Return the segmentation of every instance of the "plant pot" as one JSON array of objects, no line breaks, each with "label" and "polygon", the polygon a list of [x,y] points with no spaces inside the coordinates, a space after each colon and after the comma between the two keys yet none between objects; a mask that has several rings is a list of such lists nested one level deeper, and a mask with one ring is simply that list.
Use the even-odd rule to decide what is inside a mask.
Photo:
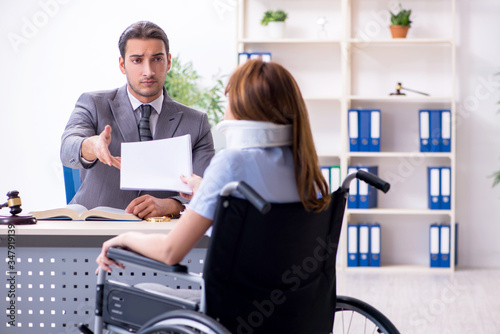
[{"label": "plant pot", "polygon": [[390,28],[392,36],[392,38],[406,38],[408,31],[410,27],[409,26],[391,25]]},{"label": "plant pot", "polygon": [[280,39],[284,38],[285,32],[285,22],[269,22],[268,24],[268,28],[269,38],[276,39]]}]

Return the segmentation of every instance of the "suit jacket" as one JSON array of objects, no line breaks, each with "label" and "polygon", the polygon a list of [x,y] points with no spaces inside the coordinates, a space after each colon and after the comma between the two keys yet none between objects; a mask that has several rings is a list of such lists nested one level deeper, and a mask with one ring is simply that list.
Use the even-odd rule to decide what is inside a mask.
[{"label": "suit jacket", "polygon": [[[178,193],[165,191],[142,191],[120,190],[120,170],[97,161],[89,166],[83,165],[80,160],[80,150],[83,140],[88,137],[100,134],[108,123],[112,128],[109,150],[112,156],[121,156],[121,142],[139,142],[138,125],[127,92],[127,85],[113,90],[83,93],[78,100],[63,133],[60,154],[62,162],[67,167],[81,169],[82,185],[71,202],[81,204],[89,209],[99,206],[107,206],[124,209],[133,199],[146,193],[159,198],[175,198],[183,201]],[[192,143],[193,172],[201,176],[215,153],[207,114],[183,105],[170,98],[164,88],[164,99],[161,112],[158,119],[153,139],[162,139],[190,134]],[[158,154],[169,154],[169,152],[158,152]],[[150,159],[154,163],[154,156]]]}]

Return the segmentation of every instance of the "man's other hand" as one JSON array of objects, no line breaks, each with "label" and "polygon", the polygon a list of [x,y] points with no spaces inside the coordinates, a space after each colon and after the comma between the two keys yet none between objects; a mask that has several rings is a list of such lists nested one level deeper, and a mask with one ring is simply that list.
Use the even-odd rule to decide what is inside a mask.
[{"label": "man's other hand", "polygon": [[174,199],[162,199],[156,198],[150,195],[144,195],[137,198],[130,202],[126,209],[126,213],[131,213],[135,215],[140,218],[144,219],[152,217],[158,217],[165,216],[169,215],[178,216],[183,209],[184,211],[184,206],[178,201]]}]

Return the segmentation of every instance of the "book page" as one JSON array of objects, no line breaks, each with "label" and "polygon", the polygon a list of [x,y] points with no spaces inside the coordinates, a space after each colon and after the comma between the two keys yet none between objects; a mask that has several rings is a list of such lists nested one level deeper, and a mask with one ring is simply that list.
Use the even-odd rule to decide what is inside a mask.
[{"label": "book page", "polygon": [[81,220],[80,215],[88,210],[83,206],[78,204],[68,204],[66,207],[46,210],[28,212],[36,218],[41,220],[46,219],[56,219],[77,220]]},{"label": "book page", "polygon": [[191,176],[192,172],[192,157],[191,138],[189,134],[188,135],[158,140],[128,143],[122,143],[121,150],[121,159],[120,188],[124,190],[145,190],[176,191],[191,194],[192,190],[180,180],[180,175]]},{"label": "book page", "polygon": [[100,206],[92,209],[82,214],[81,217],[82,220],[121,220],[134,221],[138,221],[142,220],[142,219],[132,214],[124,212],[126,210],[109,207],[104,206]]}]

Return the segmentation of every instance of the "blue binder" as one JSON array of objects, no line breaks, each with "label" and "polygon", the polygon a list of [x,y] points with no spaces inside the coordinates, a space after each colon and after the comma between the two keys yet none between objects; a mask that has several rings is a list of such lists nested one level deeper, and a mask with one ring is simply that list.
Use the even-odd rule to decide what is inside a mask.
[{"label": "blue binder", "polygon": [[347,266],[352,267],[357,267],[359,264],[358,254],[359,250],[358,245],[358,225],[356,224],[348,224],[347,231],[347,248],[348,250],[347,255],[348,257],[347,262]]},{"label": "blue binder", "polygon": [[337,190],[340,187],[341,183],[341,179],[340,166],[330,166],[330,188],[331,192],[333,192]]},{"label": "blue binder", "polygon": [[248,60],[250,59],[250,53],[246,52],[240,52],[238,55],[238,65],[240,65],[244,63]]},{"label": "blue binder", "polygon": [[[366,209],[373,208],[377,207],[378,193],[375,187],[369,186],[366,182],[362,181],[358,181],[358,208],[362,209]],[[362,166],[357,168],[376,175],[378,175],[378,166]]]},{"label": "blue binder", "polygon": [[375,152],[380,152],[380,137],[381,127],[381,114],[380,110],[371,110],[370,131],[370,151]]},{"label": "blue binder", "polygon": [[370,254],[370,228],[368,224],[359,224],[358,227],[359,243],[358,247],[359,251],[359,266],[365,267],[369,266]]},{"label": "blue binder", "polygon": [[440,167],[428,167],[428,208],[433,210],[440,209],[440,186],[441,188],[440,181]]},{"label": "blue binder", "polygon": [[380,265],[381,243],[381,229],[380,224],[376,223],[371,225],[370,226],[370,261],[369,265],[373,267],[379,267]]},{"label": "blue binder", "polygon": [[450,210],[451,208],[451,168],[449,167],[441,167],[440,170],[440,209],[446,210]]},{"label": "blue binder", "polygon": [[273,59],[270,52],[239,52],[238,55],[238,65],[240,65],[251,59],[260,59],[265,62],[269,62]]},{"label": "blue binder", "polygon": [[441,111],[439,110],[430,110],[430,121],[429,119],[430,129],[429,133],[430,135],[430,152],[440,152],[441,150]]},{"label": "blue binder", "polygon": [[434,223],[430,225],[429,243],[430,263],[430,267],[440,267],[440,226],[436,223]]},{"label": "blue binder", "polygon": [[348,112],[348,120],[349,142],[349,147],[351,152],[355,152],[359,151],[359,115],[358,110],[354,109],[350,109]]},{"label": "blue binder", "polygon": [[328,183],[330,192],[332,192],[331,184],[330,167],[328,166],[321,166],[321,171],[323,175],[323,176],[327,182]]},{"label": "blue binder", "polygon": [[[347,205],[349,209],[354,209],[358,208],[358,186],[359,182],[358,179],[354,179],[350,184],[349,190],[348,203]],[[352,173],[356,173],[358,168],[354,167],[348,167],[348,175]]]},{"label": "blue binder", "polygon": [[265,52],[261,53],[261,58],[263,62],[270,62],[272,59],[271,53],[269,52]]},{"label": "blue binder", "polygon": [[371,118],[371,110],[359,110],[359,151],[367,152],[370,151],[370,140]]},{"label": "blue binder", "polygon": [[450,243],[450,225],[448,224],[442,224],[439,226],[440,230],[440,259],[439,266],[442,267],[450,267],[450,248],[451,250]]},{"label": "blue binder", "polygon": [[430,115],[429,110],[419,110],[419,122],[420,144],[420,151],[423,152],[429,152],[430,150]]},{"label": "blue binder", "polygon": [[442,110],[441,113],[441,151],[444,152],[451,152],[451,128],[452,124],[451,119],[451,111],[449,110]]}]

